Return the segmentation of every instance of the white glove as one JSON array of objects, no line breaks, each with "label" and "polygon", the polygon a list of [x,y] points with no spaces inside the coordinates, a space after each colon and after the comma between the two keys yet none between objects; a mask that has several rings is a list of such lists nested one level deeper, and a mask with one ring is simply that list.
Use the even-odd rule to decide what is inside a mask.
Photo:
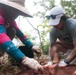
[{"label": "white glove", "polygon": [[52,65],[52,61],[50,61],[46,64],[44,65],[46,66],[51,66]]},{"label": "white glove", "polygon": [[23,65],[27,65],[30,69],[31,68],[35,70],[42,69],[42,67],[35,59],[26,57],[25,58],[22,62]]},{"label": "white glove", "polygon": [[58,65],[59,66],[64,67],[68,65],[63,61],[65,60],[61,61],[60,61]]}]

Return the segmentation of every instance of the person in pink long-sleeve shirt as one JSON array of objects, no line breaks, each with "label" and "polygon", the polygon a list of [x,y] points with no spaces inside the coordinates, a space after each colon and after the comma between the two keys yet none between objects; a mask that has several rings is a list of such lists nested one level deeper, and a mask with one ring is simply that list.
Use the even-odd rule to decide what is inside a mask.
[{"label": "person in pink long-sleeve shirt", "polygon": [[[24,7],[25,0],[10,0],[4,1],[6,0],[0,0],[0,48],[6,52],[11,56],[17,61],[21,62],[21,65],[22,63],[25,67],[27,65],[29,67],[35,70],[42,69],[42,67],[34,58],[33,60],[34,55],[33,52],[36,52],[38,55],[40,52],[40,48],[34,46],[31,41],[27,38],[28,37],[24,35],[18,27],[15,21],[16,18],[20,15],[27,17],[32,17],[27,11]],[[20,39],[25,46],[21,46],[18,48],[16,47],[12,41],[12,39],[13,39],[15,35]]]}]

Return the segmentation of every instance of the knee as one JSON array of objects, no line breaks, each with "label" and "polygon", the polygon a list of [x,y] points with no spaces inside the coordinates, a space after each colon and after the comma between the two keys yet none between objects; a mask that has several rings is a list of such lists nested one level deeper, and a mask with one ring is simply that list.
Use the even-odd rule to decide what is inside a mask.
[{"label": "knee", "polygon": [[60,50],[60,45],[56,45],[58,44],[55,45],[50,49],[54,52],[56,52]]},{"label": "knee", "polygon": [[16,32],[15,28],[13,28],[9,27],[8,29],[7,27],[7,34],[11,40],[15,37],[16,33]]}]

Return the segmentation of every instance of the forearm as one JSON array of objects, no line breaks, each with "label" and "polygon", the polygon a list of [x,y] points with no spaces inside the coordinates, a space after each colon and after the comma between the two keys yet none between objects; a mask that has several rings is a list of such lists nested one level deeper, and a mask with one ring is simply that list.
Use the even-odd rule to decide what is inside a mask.
[{"label": "forearm", "polygon": [[25,45],[26,46],[31,49],[33,45],[28,38],[23,41],[23,42]]},{"label": "forearm", "polygon": [[53,64],[55,63],[59,63],[60,60],[59,55],[57,51],[57,49],[55,45],[53,46],[50,48],[49,48],[51,60],[52,60]]},{"label": "forearm", "polygon": [[76,57],[76,48],[74,48],[70,54],[66,59],[69,63],[70,62]]},{"label": "forearm", "polygon": [[6,41],[8,42],[3,42],[5,43],[1,44],[1,48],[11,56],[15,59],[15,60],[20,62],[25,55],[14,45],[11,41]]},{"label": "forearm", "polygon": [[23,44],[29,48],[32,48],[33,45],[31,41],[19,30],[17,30],[17,34],[16,34],[18,38],[19,36],[19,38],[22,42]]}]

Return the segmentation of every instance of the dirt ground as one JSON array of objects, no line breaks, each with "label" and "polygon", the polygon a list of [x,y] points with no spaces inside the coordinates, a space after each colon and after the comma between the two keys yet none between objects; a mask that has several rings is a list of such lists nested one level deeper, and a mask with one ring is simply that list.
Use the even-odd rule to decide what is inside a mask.
[{"label": "dirt ground", "polygon": [[[58,67],[55,69],[50,66],[48,67],[44,67],[44,68],[43,72],[39,71],[35,71],[31,69],[27,68],[25,68],[22,66],[16,67],[18,66],[12,66],[0,67],[1,68],[0,71],[0,75],[76,75],[76,65],[69,65],[71,66],[62,67]],[[3,68],[3,69],[2,70],[2,68]]]},{"label": "dirt ground", "polygon": [[76,66],[72,65],[73,66],[68,66],[64,68],[60,68],[60,66],[58,69],[54,69],[50,67],[48,67],[44,68],[44,71],[43,72],[37,71],[37,72],[30,69],[27,69],[29,70],[19,72],[17,75],[76,75]]},{"label": "dirt ground", "polygon": [[[2,66],[1,64],[0,69],[0,75],[76,75],[76,65],[71,65],[64,67],[57,67],[55,70],[52,66],[46,67],[45,66],[43,72],[39,71],[35,71],[29,68],[25,67],[21,65],[16,64],[18,65],[16,66],[17,65],[12,65],[8,63]],[[46,64],[47,60],[41,58],[41,60],[38,59],[39,63],[44,66]]]}]

